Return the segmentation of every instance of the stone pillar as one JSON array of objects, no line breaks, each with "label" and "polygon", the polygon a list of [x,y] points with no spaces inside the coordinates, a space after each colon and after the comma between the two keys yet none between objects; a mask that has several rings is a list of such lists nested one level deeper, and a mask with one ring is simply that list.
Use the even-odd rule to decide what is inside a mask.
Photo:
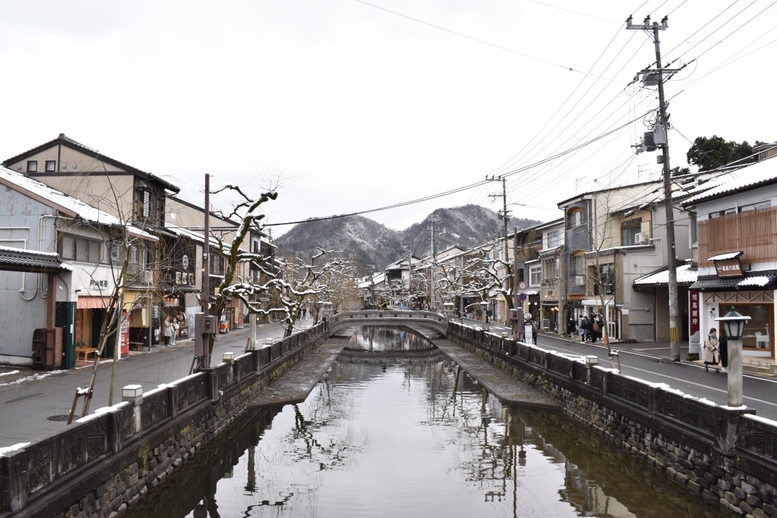
[{"label": "stone pillar", "polygon": [[742,354],[742,340],[728,339],[728,372],[727,376],[728,390],[728,407],[739,407],[743,405],[743,377]]},{"label": "stone pillar", "polygon": [[122,399],[124,402],[128,402],[132,404],[134,408],[134,425],[135,433],[140,433],[142,424],[141,421],[141,405],[143,401],[143,393],[142,386],[138,384],[125,385],[122,390]]}]

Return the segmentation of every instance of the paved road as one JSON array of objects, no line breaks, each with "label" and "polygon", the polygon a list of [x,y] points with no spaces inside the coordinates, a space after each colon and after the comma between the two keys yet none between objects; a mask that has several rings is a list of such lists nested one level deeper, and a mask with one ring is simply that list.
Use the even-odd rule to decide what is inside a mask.
[{"label": "paved road", "polygon": [[[14,444],[31,442],[47,437],[64,429],[73,401],[76,388],[88,386],[92,371],[91,367],[53,372],[22,370],[18,373],[0,377],[0,449]],[[187,376],[191,368],[194,349],[193,341],[189,340],[172,347],[156,347],[150,352],[134,353],[118,362],[113,402],[121,402],[121,387],[131,384],[141,384],[145,393],[160,385]],[[222,335],[218,335],[212,364],[220,363],[224,351],[233,351],[237,357],[244,351],[249,332],[247,328]],[[93,396],[90,411],[109,405],[111,362],[100,363]],[[282,337],[283,331],[279,324],[258,325],[257,337],[258,347],[267,339],[276,339]],[[76,416],[80,416],[84,400],[79,400]]]}]

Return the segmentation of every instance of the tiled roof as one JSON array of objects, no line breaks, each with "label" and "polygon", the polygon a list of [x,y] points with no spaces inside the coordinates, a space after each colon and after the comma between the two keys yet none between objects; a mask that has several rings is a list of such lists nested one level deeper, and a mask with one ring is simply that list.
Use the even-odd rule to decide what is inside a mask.
[{"label": "tiled roof", "polygon": [[129,172],[144,179],[161,184],[164,188],[176,193],[180,192],[180,188],[151,173],[146,172],[101,154],[96,150],[90,148],[78,142],[62,133],[55,139],[2,162],[2,165],[7,166],[13,163],[18,162],[26,158],[42,151],[58,145],[63,145],[70,148],[87,154],[98,160]]},{"label": "tiled roof", "polygon": [[44,273],[68,271],[73,270],[69,266],[61,261],[58,255],[59,254],[0,246],[0,270]]},{"label": "tiled roof", "polygon": [[69,212],[87,222],[101,224],[108,226],[124,226],[130,234],[135,235],[147,240],[157,241],[157,237],[133,225],[125,225],[120,219],[71,196],[65,194],[36,180],[4,167],[0,166],[0,184],[15,186],[14,189],[18,188],[41,199],[61,210]]},{"label": "tiled roof", "polygon": [[[669,277],[668,268],[665,268],[638,278],[634,282],[634,286],[667,286]],[[688,264],[676,267],[677,285],[689,285],[695,282],[697,278],[697,270]]]},{"label": "tiled roof", "polygon": [[720,197],[754,188],[777,183],[777,160],[770,158],[736,170],[728,173],[719,177],[715,181],[716,185],[709,186],[706,190],[687,199],[682,202],[683,206],[693,205],[703,201]]},{"label": "tiled roof", "polygon": [[761,289],[773,289],[777,283],[777,272],[749,272],[745,277],[733,278],[726,278],[710,277],[698,280],[688,288],[692,290],[705,291],[731,291]]}]

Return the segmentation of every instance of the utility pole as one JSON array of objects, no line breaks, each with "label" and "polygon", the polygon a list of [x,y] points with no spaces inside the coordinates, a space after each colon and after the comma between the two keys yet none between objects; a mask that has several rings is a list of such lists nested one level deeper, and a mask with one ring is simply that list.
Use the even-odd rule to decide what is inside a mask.
[{"label": "utility pole", "polygon": [[668,18],[664,17],[660,22],[650,22],[650,16],[646,17],[641,25],[633,25],[631,15],[627,20],[627,29],[652,31],[655,49],[656,70],[642,71],[645,84],[652,84],[654,77],[657,81],[659,100],[658,122],[655,135],[660,132],[663,139],[655,141],[656,147],[660,145],[662,149],[663,177],[663,184],[665,200],[666,236],[667,247],[669,312],[670,342],[670,353],[672,361],[680,361],[680,318],[678,288],[677,284],[674,218],[668,138],[668,128],[664,90],[664,74],[675,71],[663,69],[660,50],[659,31],[668,29]]},{"label": "utility pole", "polygon": [[205,316],[209,315],[209,293],[210,289],[209,284],[209,257],[210,259],[209,248],[210,242],[209,235],[210,231],[209,224],[209,203],[210,175],[205,173],[205,197],[204,201],[205,205],[204,218],[204,234],[203,257],[202,297],[202,309]]},{"label": "utility pole", "polygon": [[436,259],[435,236],[435,222],[439,220],[438,216],[432,215],[430,218],[431,238],[430,242],[431,252],[430,279],[430,300],[431,304],[430,308],[432,312],[436,310],[435,295],[435,279]]},{"label": "utility pole", "polygon": [[[506,182],[506,178],[503,176],[494,177],[493,175],[490,179],[487,175],[485,179],[487,181],[498,181],[502,183],[502,192],[501,196],[503,200],[503,208],[500,214],[503,220],[503,229],[504,248],[503,256],[506,264],[509,260],[507,243],[508,237],[508,230],[509,214],[507,210]],[[499,196],[498,194],[494,194],[489,197],[495,197]]]}]

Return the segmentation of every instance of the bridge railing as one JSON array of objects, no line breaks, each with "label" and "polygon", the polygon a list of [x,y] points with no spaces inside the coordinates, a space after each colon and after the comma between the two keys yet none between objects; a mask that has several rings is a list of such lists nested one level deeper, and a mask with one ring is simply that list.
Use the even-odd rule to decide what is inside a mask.
[{"label": "bridge railing", "polygon": [[386,310],[369,310],[349,311],[341,312],[332,316],[328,321],[330,331],[334,332],[343,327],[356,324],[365,323],[375,324],[376,323],[385,323],[387,325],[396,324],[410,321],[416,322],[420,325],[430,326],[443,332],[446,332],[448,327],[448,320],[446,316],[441,314],[427,311],[405,310],[398,310],[388,309]]}]

